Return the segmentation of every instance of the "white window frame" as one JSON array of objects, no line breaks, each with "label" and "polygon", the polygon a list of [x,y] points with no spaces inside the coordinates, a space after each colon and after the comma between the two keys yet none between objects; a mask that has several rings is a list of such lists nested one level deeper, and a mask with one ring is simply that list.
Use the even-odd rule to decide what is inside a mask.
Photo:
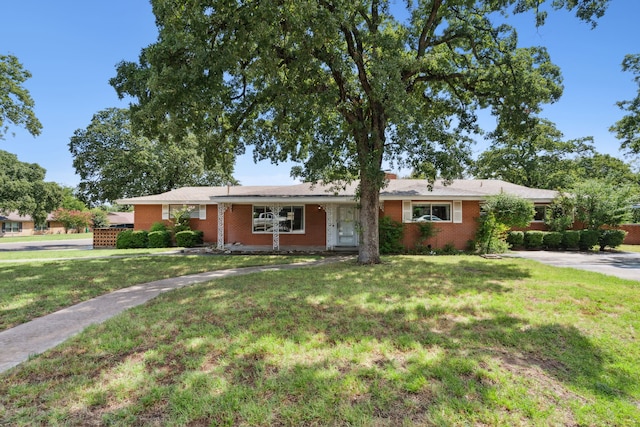
[{"label": "white window frame", "polygon": [[[433,211],[433,206],[448,206],[449,219],[441,219],[441,221],[429,221],[436,224],[441,223],[462,222],[461,208],[461,202],[457,201],[453,202],[444,202],[422,201],[403,201],[403,222],[408,223],[414,223],[413,212],[415,206],[429,206],[429,212],[434,212]],[[459,221],[454,221],[454,216],[457,220],[459,217]],[[458,211],[459,215],[456,215]]]},{"label": "white window frame", "polygon": [[[280,234],[304,234],[306,226],[306,211],[305,213],[306,205],[280,205],[278,214],[283,210],[289,208],[292,210],[288,213],[293,213],[296,208],[300,209],[302,217],[301,220],[301,229],[291,230],[288,231],[281,229],[277,232]],[[264,211],[263,213],[272,213],[271,206],[265,205],[252,205],[251,218],[251,229],[253,234],[273,234],[273,228],[266,227],[262,230],[257,230],[254,226],[254,220],[256,217],[256,208]],[[293,219],[289,219],[286,221],[293,221]]]},{"label": "white window frame", "polygon": [[193,219],[206,220],[206,205],[198,204],[162,204],[162,220],[169,220],[173,219],[173,213],[177,210],[185,208],[183,207],[188,207],[191,209],[190,214],[190,218]]},{"label": "white window frame", "polygon": [[535,219],[535,215],[531,222],[540,223],[544,222],[544,221],[546,214],[546,210],[547,210],[549,206],[547,205],[537,204],[539,205],[534,205],[534,209],[538,209],[542,208],[543,210],[543,214],[542,219]]}]

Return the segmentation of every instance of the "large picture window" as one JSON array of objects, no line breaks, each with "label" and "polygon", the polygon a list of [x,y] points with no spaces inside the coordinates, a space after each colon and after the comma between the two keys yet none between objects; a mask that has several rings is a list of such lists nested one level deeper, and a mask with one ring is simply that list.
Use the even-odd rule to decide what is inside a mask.
[{"label": "large picture window", "polygon": [[412,206],[412,221],[417,222],[428,222],[451,221],[451,205],[447,203],[444,204],[440,203],[414,203]]},{"label": "large picture window", "polygon": [[304,232],[304,206],[281,206],[276,214],[267,206],[261,206],[257,205],[253,207],[253,216],[252,229],[254,233],[273,233],[275,224],[278,223],[278,229],[280,233],[299,233]]},{"label": "large picture window", "polygon": [[22,222],[6,221],[8,222],[3,222],[2,229],[3,232],[10,233],[17,233],[22,231]]}]

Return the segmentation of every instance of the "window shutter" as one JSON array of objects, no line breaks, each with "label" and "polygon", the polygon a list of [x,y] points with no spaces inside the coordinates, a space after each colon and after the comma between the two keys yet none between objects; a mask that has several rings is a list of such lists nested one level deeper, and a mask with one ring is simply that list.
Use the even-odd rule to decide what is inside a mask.
[{"label": "window shutter", "polygon": [[168,220],[169,218],[169,205],[163,204],[162,207],[162,219],[164,220]]},{"label": "window shutter", "polygon": [[403,218],[403,222],[412,222],[412,216],[411,201],[404,200],[402,203],[402,209],[403,213],[402,218]]},{"label": "window shutter", "polygon": [[453,222],[456,223],[461,223],[463,222],[462,209],[462,201],[453,201]]},{"label": "window shutter", "polygon": [[199,219],[202,220],[206,220],[206,205],[199,205]]}]

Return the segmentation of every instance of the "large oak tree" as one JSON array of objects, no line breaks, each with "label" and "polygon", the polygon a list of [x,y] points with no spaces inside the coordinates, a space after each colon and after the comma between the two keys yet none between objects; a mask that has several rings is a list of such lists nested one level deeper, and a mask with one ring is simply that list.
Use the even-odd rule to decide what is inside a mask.
[{"label": "large oak tree", "polygon": [[0,55],[0,139],[2,139],[8,130],[10,124],[23,127],[34,136],[39,135],[42,127],[33,110],[34,102],[29,92],[24,86],[25,81],[31,77],[30,72],[24,69],[22,65],[16,57],[12,55]]},{"label": "large oak tree", "polygon": [[640,155],[640,54],[631,54],[624,57],[622,65],[623,71],[628,71],[635,74],[634,80],[638,85],[638,89],[637,96],[631,100],[618,102],[617,105],[623,110],[627,112],[625,116],[617,122],[611,127],[611,131],[615,133],[618,139],[622,140],[621,148],[631,154]]},{"label": "large oak tree", "polygon": [[379,263],[378,234],[379,191],[385,185],[383,165],[410,167],[432,178],[458,176],[469,153],[470,134],[477,131],[475,111],[488,107],[500,123],[521,124],[544,103],[556,101],[562,92],[560,70],[552,64],[544,47],[518,47],[516,31],[504,23],[506,14],[534,11],[538,26],[544,22],[545,7],[575,10],[579,18],[589,21],[602,15],[608,0],[419,0],[400,2],[380,0],[289,0],[261,1],[216,0],[151,0],[159,32],[158,41],[142,50],[138,63],[122,62],[112,83],[121,96],[133,96],[136,102],[131,107],[135,126],[152,136],[196,134],[209,161],[217,161],[228,152],[241,153],[251,145],[257,158],[301,163],[291,172],[309,181],[330,181],[359,180],[360,221],[362,236],[359,255],[360,263]]},{"label": "large oak tree", "polygon": [[206,168],[203,156],[197,150],[197,145],[193,135],[188,135],[178,144],[168,140],[164,141],[152,140],[134,133],[131,128],[129,113],[126,109],[110,108],[96,113],[87,128],[76,130],[70,140],[69,148],[73,158],[73,165],[80,178],[77,192],[79,197],[89,205],[95,206],[121,198],[160,193],[184,186],[199,186],[222,185],[236,182],[232,176],[233,168],[223,170],[221,165]]}]

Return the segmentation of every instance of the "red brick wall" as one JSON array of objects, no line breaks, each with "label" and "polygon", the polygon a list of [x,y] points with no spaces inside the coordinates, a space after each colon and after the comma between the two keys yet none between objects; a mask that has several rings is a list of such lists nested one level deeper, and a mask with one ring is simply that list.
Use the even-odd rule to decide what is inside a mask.
[{"label": "red brick wall", "polygon": [[624,243],[627,244],[640,245],[640,224],[626,224],[618,227],[628,232],[627,236],[625,238]]},{"label": "red brick wall", "polygon": [[[468,241],[474,239],[477,227],[476,219],[480,216],[480,207],[478,201],[462,201],[462,207],[463,219],[462,223],[443,222],[441,223],[437,222],[433,224],[438,232],[435,236],[428,240],[426,244],[431,244],[433,248],[441,248],[448,244],[452,244],[458,249],[466,249]],[[410,249],[414,248],[418,240],[419,236],[418,226],[407,222],[404,226],[404,233],[403,244],[406,248]],[[384,211],[379,212],[381,216],[389,216],[396,221],[402,221],[402,201],[386,201],[384,204]]]},{"label": "red brick wall", "polygon": [[[272,245],[273,241],[273,236],[269,233],[252,233],[253,213],[253,209],[252,205],[234,205],[231,213],[228,209],[225,215],[225,243],[239,243],[247,245]],[[317,204],[305,205],[305,231],[303,234],[291,233],[280,233],[280,246],[326,246],[326,228],[325,224],[326,218],[325,210],[319,209]]]}]

